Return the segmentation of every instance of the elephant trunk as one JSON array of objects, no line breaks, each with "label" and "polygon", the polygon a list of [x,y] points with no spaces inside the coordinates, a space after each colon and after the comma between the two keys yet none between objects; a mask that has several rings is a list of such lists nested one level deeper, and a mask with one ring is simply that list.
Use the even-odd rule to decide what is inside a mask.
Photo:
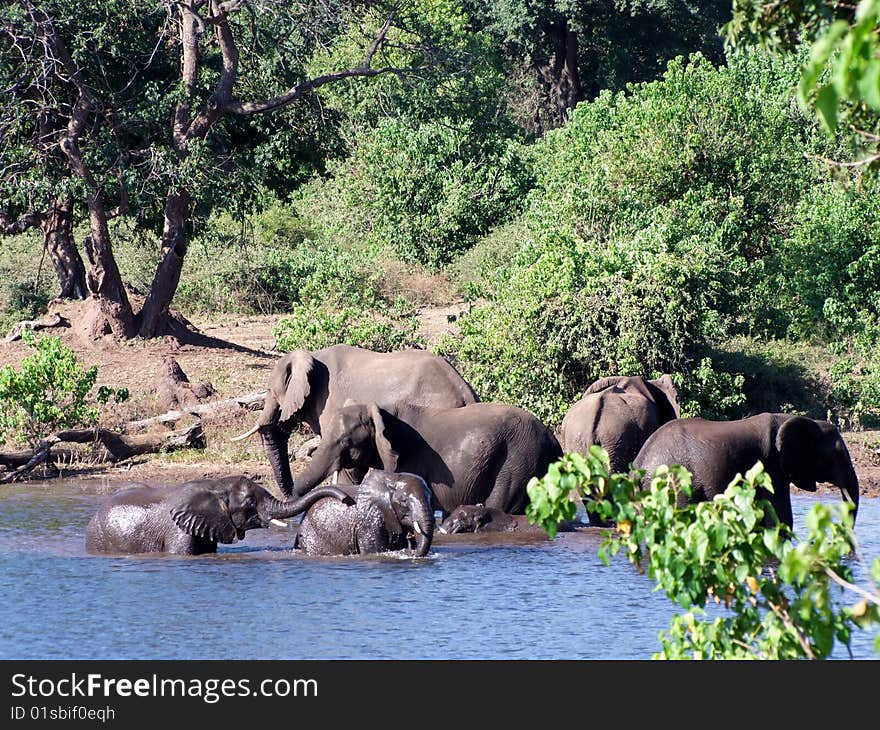
[{"label": "elephant trunk", "polygon": [[853,524],[855,524],[859,503],[859,485],[857,476],[855,472],[854,468],[850,467],[849,473],[843,481],[840,487],[842,498],[847,499],[854,504],[853,513]]},{"label": "elephant trunk", "polygon": [[297,515],[309,509],[314,503],[323,498],[335,498],[345,502],[351,502],[351,498],[342,490],[332,487],[325,487],[314,489],[304,496],[294,500],[281,501],[272,497],[266,501],[263,511],[266,520],[289,518]]},{"label": "elephant trunk", "polygon": [[292,494],[299,496],[306,494],[334,472],[340,469],[339,460],[330,453],[323,442],[314,453],[311,461],[306,468],[298,477],[292,487]]},{"label": "elephant trunk", "polygon": [[430,495],[413,497],[412,512],[413,524],[415,532],[413,555],[417,557],[424,557],[429,552],[432,542],[435,527],[433,511],[430,502]]},{"label": "elephant trunk", "polygon": [[267,451],[267,455],[271,465],[276,483],[285,496],[290,497],[293,493],[293,480],[290,468],[288,449],[289,433],[275,424],[261,429]]}]

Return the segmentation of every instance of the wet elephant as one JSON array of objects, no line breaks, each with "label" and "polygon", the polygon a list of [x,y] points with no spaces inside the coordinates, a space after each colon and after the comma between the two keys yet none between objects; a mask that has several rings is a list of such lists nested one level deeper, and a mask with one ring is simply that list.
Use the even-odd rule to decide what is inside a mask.
[{"label": "wet elephant", "polygon": [[[634,462],[634,467],[647,470],[641,486],[648,489],[651,476],[659,465],[681,464],[692,473],[693,502],[706,501],[723,492],[738,473],[744,474],[760,460],[772,481],[774,492],[758,495],[769,500],[781,522],[791,527],[793,523],[790,493],[790,483],[805,491],[815,492],[818,482],[828,482],[839,488],[844,498],[850,500],[857,509],[859,501],[859,484],[847,447],[837,427],[828,422],[789,414],[765,413],[732,421],[713,421],[695,418],[672,421],[659,428],[645,443]],[[770,518],[765,518],[765,524],[771,524]]]},{"label": "wet elephant", "polygon": [[422,478],[412,474],[369,469],[362,483],[355,489],[353,505],[347,505],[334,498],[322,498],[313,504],[304,516],[299,529],[296,546],[309,555],[336,555],[371,554],[398,551],[417,557],[424,557],[430,548],[434,531],[434,518],[430,491]]},{"label": "wet elephant", "polygon": [[[233,440],[239,440],[258,432],[262,435],[276,482],[284,495],[292,495],[293,482],[287,446],[292,429],[301,422],[307,423],[316,434],[322,435],[330,422],[346,403],[374,402],[394,416],[402,416],[406,406],[454,408],[478,402],[478,398],[470,386],[446,359],[422,350],[410,350],[382,353],[341,344],[315,351],[298,350],[285,355],[277,362],[270,376],[263,409],[255,426]],[[354,474],[354,482],[360,481],[363,471]]]},{"label": "wet elephant", "polygon": [[305,497],[294,501],[281,501],[273,497],[266,489],[243,475],[187,482],[175,487],[139,486],[122,490],[111,496],[91,519],[86,529],[86,549],[94,553],[168,553],[193,555],[216,552],[217,543],[231,543],[243,539],[248,530],[268,527],[269,523],[300,514],[320,499],[348,500],[346,493],[331,487],[315,490]]}]

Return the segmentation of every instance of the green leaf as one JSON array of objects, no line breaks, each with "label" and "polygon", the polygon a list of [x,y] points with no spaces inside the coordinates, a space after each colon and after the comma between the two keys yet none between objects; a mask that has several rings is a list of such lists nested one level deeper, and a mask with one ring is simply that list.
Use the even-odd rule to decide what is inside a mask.
[{"label": "green leaf", "polygon": [[815,104],[821,121],[828,132],[832,134],[836,131],[837,125],[837,116],[839,105],[839,96],[837,90],[830,84],[821,88],[817,95]]},{"label": "green leaf", "polygon": [[874,58],[868,64],[858,83],[858,89],[861,97],[867,105],[880,113],[880,59]]}]

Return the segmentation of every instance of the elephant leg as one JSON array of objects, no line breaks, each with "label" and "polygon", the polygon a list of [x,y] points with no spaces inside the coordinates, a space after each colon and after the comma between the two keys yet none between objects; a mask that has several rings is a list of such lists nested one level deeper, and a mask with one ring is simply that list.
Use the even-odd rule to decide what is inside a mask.
[{"label": "elephant leg", "polygon": [[[791,503],[791,496],[787,484],[784,488],[780,488],[778,493],[771,495],[766,495],[768,499],[773,505],[780,523],[787,525],[790,529],[793,525],[793,515]],[[771,527],[775,525],[774,521],[770,515],[766,515],[764,519],[764,527]]]}]

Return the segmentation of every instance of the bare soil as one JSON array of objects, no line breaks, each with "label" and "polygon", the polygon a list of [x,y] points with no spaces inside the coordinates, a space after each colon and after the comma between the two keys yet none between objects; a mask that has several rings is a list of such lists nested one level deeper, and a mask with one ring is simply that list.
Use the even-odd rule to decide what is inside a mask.
[{"label": "bare soil", "polygon": [[[98,366],[98,385],[129,388],[129,401],[104,407],[100,424],[114,429],[127,422],[158,415],[166,410],[161,403],[161,378],[167,370],[167,357],[174,357],[192,384],[209,383],[215,391],[209,401],[232,398],[264,390],[271,369],[281,353],[274,350],[273,328],[283,315],[250,316],[224,315],[192,318],[193,329],[157,339],[120,342],[108,337],[92,341],[70,326],[47,329],[43,333],[60,336],[64,344],[74,350],[83,366]],[[234,444],[229,438],[252,427],[258,412],[244,408],[231,408],[202,418],[207,448],[138,458],[121,465],[105,466],[82,463],[69,466],[65,474],[124,481],[169,482],[232,473],[245,473],[273,487],[270,469],[258,436]],[[880,431],[846,432],[845,437],[860,480],[863,496],[880,497]],[[430,346],[457,329],[457,319],[469,306],[462,302],[442,305],[426,304],[419,310],[420,332]],[[0,342],[0,365],[18,365],[29,351],[21,340],[9,343]],[[54,307],[69,323],[78,321],[83,303],[64,303]],[[291,451],[312,435],[306,427],[291,439]],[[821,484],[818,491],[837,494],[837,490]],[[305,467],[305,461],[291,464],[295,473]]]},{"label": "bare soil", "polygon": [[[123,423],[159,415],[167,410],[162,388],[169,356],[175,359],[192,384],[210,384],[214,392],[207,402],[237,397],[264,390],[272,366],[282,354],[274,349],[273,329],[282,315],[251,316],[241,315],[220,315],[212,318],[192,317],[190,330],[151,340],[135,339],[124,343],[107,336],[94,341],[84,331],[69,325],[43,330],[40,334],[60,337],[64,345],[73,349],[83,367],[98,366],[98,385],[129,388],[130,398],[121,404],[110,404],[103,408],[100,425],[117,430]],[[233,408],[202,417],[206,448],[138,458],[120,465],[97,466],[84,463],[70,465],[64,474],[147,482],[177,481],[231,473],[245,473],[272,486],[271,472],[258,435],[234,444],[229,438],[250,429],[257,417],[257,409]],[[419,331],[429,345],[436,343],[444,334],[454,332],[458,315],[467,307],[463,304],[423,305],[419,313],[422,324]],[[22,340],[0,343],[0,365],[18,366],[29,350]],[[51,307],[62,315],[66,323],[81,321],[85,306],[83,302],[65,302]],[[291,450],[313,435],[305,427],[291,439]],[[295,472],[304,468],[305,462],[291,464]]]}]

